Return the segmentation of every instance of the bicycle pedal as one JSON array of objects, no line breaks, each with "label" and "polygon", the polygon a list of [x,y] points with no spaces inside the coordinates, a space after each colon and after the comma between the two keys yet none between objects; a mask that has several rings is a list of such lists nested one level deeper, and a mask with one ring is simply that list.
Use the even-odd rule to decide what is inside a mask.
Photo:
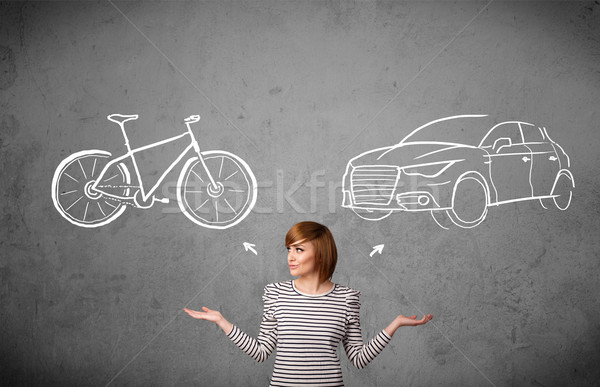
[{"label": "bicycle pedal", "polygon": [[164,198],[160,199],[158,198],[154,198],[154,200],[160,202],[164,204],[168,204],[170,201],[170,199],[168,198]]}]

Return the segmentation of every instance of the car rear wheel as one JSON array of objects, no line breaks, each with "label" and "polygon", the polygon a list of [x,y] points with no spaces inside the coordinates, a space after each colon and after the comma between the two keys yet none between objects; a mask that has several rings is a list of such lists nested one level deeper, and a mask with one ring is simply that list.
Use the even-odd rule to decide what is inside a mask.
[{"label": "car rear wheel", "polygon": [[565,170],[559,172],[555,180],[555,183],[549,196],[538,199],[543,209],[548,209],[552,207],[556,207],[560,210],[566,210],[570,205],[572,197],[572,192],[574,188],[574,182],[571,174]]},{"label": "car rear wheel", "polygon": [[571,176],[567,174],[563,173],[558,175],[557,179],[552,191],[553,201],[556,207],[561,210],[566,210],[570,205],[572,197],[572,192],[574,188],[574,182]]}]

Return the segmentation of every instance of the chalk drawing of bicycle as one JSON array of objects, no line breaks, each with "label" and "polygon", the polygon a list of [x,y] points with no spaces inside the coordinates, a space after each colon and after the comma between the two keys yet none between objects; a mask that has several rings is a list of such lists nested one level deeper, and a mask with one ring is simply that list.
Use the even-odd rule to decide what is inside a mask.
[{"label": "chalk drawing of bicycle", "polygon": [[[125,122],[138,119],[138,115],[111,114],[106,118],[120,126],[128,153],[115,158],[107,151],[93,149],[77,152],[64,159],[56,169],[52,182],[52,199],[57,210],[66,219],[77,226],[91,228],[106,225],[121,215],[128,206],[141,209],[150,208],[156,202],[169,203],[169,198],[155,196],[158,187],[163,183],[165,176],[177,166],[183,164],[176,186],[177,201],[183,214],[196,224],[207,228],[224,229],[234,226],[243,220],[254,206],[257,198],[257,186],[256,179],[247,163],[234,154],[221,150],[201,151],[190,126],[200,120],[200,115],[193,115],[183,120],[188,129],[182,134],[144,146],[132,148],[125,130]],[[148,167],[152,155],[161,155],[160,167],[162,174]],[[175,150],[178,155],[164,160],[164,149]]]}]

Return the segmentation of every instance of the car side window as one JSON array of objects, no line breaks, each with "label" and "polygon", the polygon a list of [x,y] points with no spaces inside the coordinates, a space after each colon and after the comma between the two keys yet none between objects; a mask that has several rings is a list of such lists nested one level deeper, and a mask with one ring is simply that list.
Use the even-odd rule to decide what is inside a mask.
[{"label": "car side window", "polygon": [[487,148],[491,148],[495,150],[501,146],[511,145],[516,144],[522,144],[523,140],[520,128],[518,123],[504,123],[506,124],[501,124],[492,129],[487,135],[483,141],[480,147]]},{"label": "car side window", "polygon": [[546,141],[543,133],[540,128],[530,124],[522,123],[520,124],[525,142],[527,143],[542,142]]}]

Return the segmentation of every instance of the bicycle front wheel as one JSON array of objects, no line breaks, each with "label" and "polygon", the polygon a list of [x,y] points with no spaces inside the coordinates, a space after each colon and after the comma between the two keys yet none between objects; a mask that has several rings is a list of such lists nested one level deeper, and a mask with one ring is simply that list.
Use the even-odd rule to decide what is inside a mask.
[{"label": "bicycle front wheel", "polygon": [[[66,219],[77,226],[89,228],[102,226],[112,221],[122,214],[125,209],[125,204],[104,195],[100,192],[92,190],[92,186],[110,159],[111,153],[100,150],[85,150],[71,155],[62,161],[56,169],[52,182],[52,198],[57,211]],[[121,195],[127,194],[130,189],[124,186],[130,183],[130,175],[125,165],[121,164],[111,169],[108,174],[104,174],[102,184],[111,184],[112,190]]]},{"label": "bicycle front wheel", "polygon": [[180,175],[177,188],[177,196],[180,208],[185,215],[196,224],[209,228],[224,229],[235,225],[245,218],[254,206],[257,196],[257,185],[256,180],[249,166],[240,157],[225,151],[206,151],[201,153],[205,164],[217,186],[212,186],[210,179],[199,157],[193,157],[187,161]]}]

